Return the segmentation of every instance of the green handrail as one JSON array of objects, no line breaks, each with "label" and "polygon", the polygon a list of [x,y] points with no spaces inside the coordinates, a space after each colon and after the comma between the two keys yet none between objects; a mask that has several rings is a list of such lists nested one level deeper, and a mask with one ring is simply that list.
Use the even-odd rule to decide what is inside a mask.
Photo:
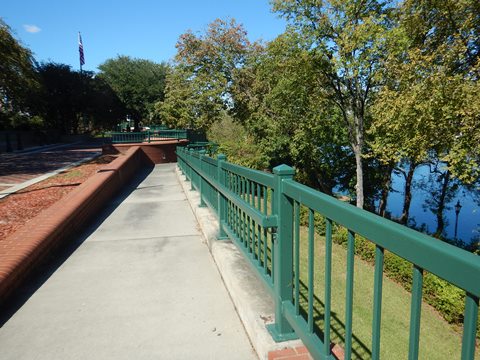
[{"label": "green handrail", "polygon": [[149,130],[141,132],[110,132],[109,135],[111,138],[112,143],[116,144],[121,143],[149,143],[157,141],[179,140],[188,139],[187,130],[181,129],[171,129],[169,130],[154,130],[156,131]]},{"label": "green handrail", "polygon": [[[345,358],[350,359],[352,352],[352,314],[354,270],[354,247],[356,234],[369,239],[375,246],[374,288],[372,334],[372,358],[379,358],[382,305],[382,283],[384,267],[384,250],[390,251],[411,263],[413,275],[410,326],[409,359],[418,359],[422,293],[424,270],[429,272],[464,290],[466,295],[462,344],[462,359],[474,359],[480,289],[480,260],[478,256],[330,197],[293,180],[294,170],[284,164],[275,168],[272,175],[226,162],[222,154],[215,160],[200,152],[177,147],[178,165],[184,175],[200,193],[201,203],[214,209],[219,219],[219,238],[229,237],[235,242],[272,294],[275,304],[275,322],[269,329],[274,339],[279,341],[292,338],[296,335],[301,338],[315,359],[331,359],[330,340],[331,315],[332,225],[337,224],[348,228],[347,251],[345,334]],[[323,337],[318,336],[313,327],[314,302],[313,295],[314,247],[314,213],[318,213],[326,217],[325,278],[325,296]],[[308,287],[306,316],[299,311],[299,231],[300,207],[307,207],[309,215],[308,240]]]}]

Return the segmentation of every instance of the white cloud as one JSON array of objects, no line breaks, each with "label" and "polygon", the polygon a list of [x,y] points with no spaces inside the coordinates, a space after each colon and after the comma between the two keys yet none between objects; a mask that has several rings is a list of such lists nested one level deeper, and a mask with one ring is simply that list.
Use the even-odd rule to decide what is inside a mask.
[{"label": "white cloud", "polygon": [[30,33],[37,33],[41,31],[41,30],[38,26],[34,25],[25,24],[23,26],[25,30],[26,31]]}]

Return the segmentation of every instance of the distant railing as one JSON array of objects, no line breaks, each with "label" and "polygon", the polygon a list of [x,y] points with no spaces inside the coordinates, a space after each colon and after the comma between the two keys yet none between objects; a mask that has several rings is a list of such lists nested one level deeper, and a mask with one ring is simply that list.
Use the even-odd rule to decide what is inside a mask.
[{"label": "distant railing", "polygon": [[[410,313],[409,348],[409,359],[418,359],[419,349],[421,309],[424,271],[428,271],[464,290],[466,295],[462,343],[462,359],[474,359],[480,289],[480,257],[335,199],[292,180],[295,171],[284,164],[273,169],[273,174],[257,171],[226,162],[224,155],[218,155],[217,159],[206,156],[203,152],[177,147],[178,165],[184,175],[200,193],[201,206],[208,206],[216,212],[219,220],[219,239],[228,237],[234,241],[271,292],[275,302],[275,323],[269,326],[272,336],[278,341],[294,338],[296,334],[305,344],[315,359],[333,359],[331,352],[331,320],[334,316],[331,311],[332,255],[332,229],[335,223],[348,228],[347,252],[345,332],[345,360],[352,357],[352,329],[354,262],[354,247],[356,234],[363,236],[375,245],[375,253],[372,340],[372,359],[378,359],[380,355],[380,337],[382,306],[382,287],[384,267],[384,251],[387,250],[412,263],[413,280]],[[314,224],[315,212],[326,217],[324,275],[324,306],[317,310],[314,305],[313,283],[315,262],[314,249]],[[308,209],[308,264],[302,264],[300,254],[300,207]],[[301,293],[300,268],[307,269],[308,279],[305,311],[301,310]],[[322,330],[314,331],[314,311],[321,312],[324,318]]]},{"label": "distant railing", "polygon": [[170,130],[149,130],[141,132],[111,132],[108,134],[111,139],[111,142],[115,144],[122,143],[149,143],[158,141],[177,140],[188,139],[187,130],[181,129],[172,129]]}]

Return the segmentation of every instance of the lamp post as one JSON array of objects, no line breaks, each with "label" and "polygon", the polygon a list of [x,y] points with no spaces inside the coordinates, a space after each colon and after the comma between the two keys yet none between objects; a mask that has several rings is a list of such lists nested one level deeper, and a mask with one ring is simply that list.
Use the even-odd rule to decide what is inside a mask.
[{"label": "lamp post", "polygon": [[457,236],[458,222],[459,213],[462,207],[458,199],[457,202],[454,208],[455,208],[456,219],[455,226],[454,236],[455,240],[457,240]]}]

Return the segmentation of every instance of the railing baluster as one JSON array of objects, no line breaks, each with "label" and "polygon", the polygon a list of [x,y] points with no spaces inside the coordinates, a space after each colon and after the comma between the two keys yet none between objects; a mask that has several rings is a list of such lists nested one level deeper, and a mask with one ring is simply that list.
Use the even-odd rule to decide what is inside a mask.
[{"label": "railing baluster", "polygon": [[268,246],[267,233],[267,229],[265,228],[263,228],[263,238],[264,256],[264,273],[267,274],[268,274]]},{"label": "railing baluster", "polygon": [[247,182],[248,182],[246,178],[242,177],[242,186],[241,188],[242,196],[241,196],[244,201],[247,201],[247,188],[246,190]]},{"label": "railing baluster", "polygon": [[330,355],[330,345],[331,307],[331,284],[332,262],[332,222],[330,219],[326,219],[325,251],[325,304],[324,311],[325,309],[324,320],[324,352],[326,355]]},{"label": "railing baluster", "polygon": [[296,200],[294,203],[294,266],[295,264],[294,273],[294,289],[295,293],[294,294],[295,309],[297,316],[300,312],[299,301],[300,288],[299,290],[300,276],[300,268],[299,264],[300,258],[300,205]]},{"label": "railing baluster", "polygon": [[270,209],[268,209],[268,205],[267,207],[267,213],[265,214],[273,214],[273,209],[275,209],[275,201],[276,201],[275,197],[275,193],[274,189],[270,189],[271,199],[271,205]]},{"label": "railing baluster", "polygon": [[381,327],[382,296],[383,275],[384,259],[384,249],[376,244],[375,251],[375,261],[374,284],[373,318],[372,329],[372,359],[380,359],[380,349]]},{"label": "railing baluster", "polygon": [[260,184],[257,184],[256,188],[257,204],[257,209],[260,210],[261,210],[261,189]]},{"label": "railing baluster", "polygon": [[267,200],[268,194],[267,196],[268,188],[265,186],[263,186],[263,212],[266,216],[267,212]]},{"label": "railing baluster", "polygon": [[[237,236],[239,235],[239,227],[238,208],[235,204],[234,207],[235,211],[234,215],[235,219],[235,227],[234,229]],[[233,174],[234,184],[233,183],[234,189],[234,193],[237,194],[238,194],[238,176],[239,175]]]},{"label": "railing baluster", "polygon": [[240,178],[239,176],[235,174],[235,192],[238,196],[240,193]]},{"label": "railing baluster", "polygon": [[262,259],[263,245],[261,235],[261,226],[256,223],[255,222],[256,226],[257,239],[258,255],[258,263],[260,267],[263,267],[263,257]]},{"label": "railing baluster", "polygon": [[242,217],[242,212],[240,208],[238,206],[237,209],[237,233],[241,242],[243,242],[242,231],[242,220],[241,215]]},{"label": "railing baluster", "polygon": [[244,214],[242,209],[240,208],[238,208],[239,214],[239,237],[244,247],[244,244],[245,240],[244,235],[244,225],[243,216]]},{"label": "railing baluster", "polygon": [[238,235],[238,219],[237,208],[235,204],[232,204],[232,214],[233,226],[233,230],[236,235]]},{"label": "railing baluster", "polygon": [[314,325],[313,312],[314,288],[314,211],[311,209],[309,209],[308,239],[308,328],[311,334],[313,331]]},{"label": "railing baluster", "polygon": [[411,308],[410,323],[409,346],[409,360],[414,360],[418,359],[419,349],[420,324],[421,316],[422,297],[423,281],[423,269],[422,269],[414,265],[413,270],[413,280],[411,294]]},{"label": "railing baluster", "polygon": [[274,242],[273,238],[274,236],[270,231],[269,238],[270,236],[270,241],[271,259],[271,270],[272,282],[275,283],[275,270],[274,272],[275,264],[275,260],[274,262],[275,256],[275,249]]},{"label": "railing baluster", "polygon": [[247,240],[249,251],[253,253],[253,246],[251,236],[250,228],[251,220],[249,216],[247,214],[246,219],[246,224]]},{"label": "railing baluster", "polygon": [[244,241],[245,247],[246,245],[247,250],[249,250],[249,240],[247,234],[247,217],[246,213],[242,210],[242,233]]},{"label": "railing baluster", "polygon": [[347,266],[346,289],[346,302],[345,325],[345,359],[351,359],[352,349],[352,324],[353,302],[353,295],[354,273],[354,261],[355,239],[355,234],[350,230],[348,230],[347,251]]},{"label": "railing baluster", "polygon": [[251,182],[250,200],[250,205],[253,207],[255,207],[255,194],[256,184],[255,182]]},{"label": "railing baluster", "polygon": [[260,263],[259,258],[259,250],[258,246],[257,229],[256,223],[252,218],[251,229],[252,233],[253,249],[254,259],[257,260],[257,264],[259,264]]},{"label": "railing baluster", "polygon": [[473,360],[475,356],[476,336],[478,313],[479,299],[471,294],[467,292],[465,301],[464,324],[463,330],[462,345],[462,349],[461,360]]},{"label": "railing baluster", "polygon": [[238,235],[238,224],[237,213],[237,209],[236,205],[232,203],[232,207],[233,213],[232,211],[233,221],[233,230],[236,235]]}]

